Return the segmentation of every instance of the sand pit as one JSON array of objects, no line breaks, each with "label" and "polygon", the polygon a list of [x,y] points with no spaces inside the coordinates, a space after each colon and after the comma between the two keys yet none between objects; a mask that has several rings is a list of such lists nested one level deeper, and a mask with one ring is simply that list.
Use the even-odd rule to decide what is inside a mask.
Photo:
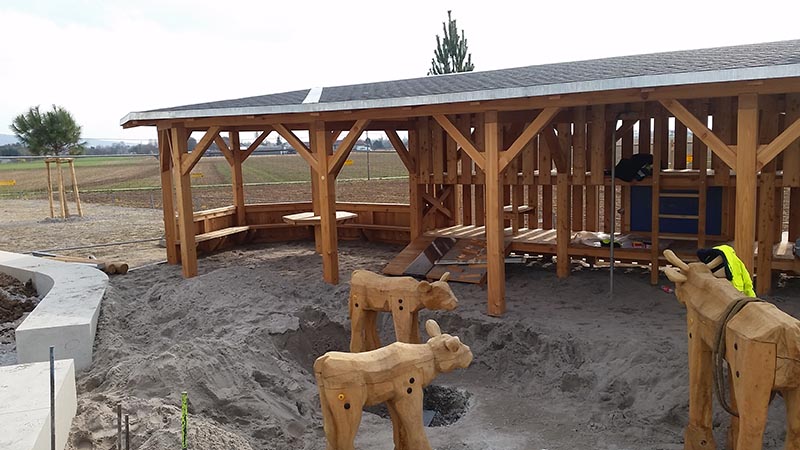
[{"label": "sand pit", "polygon": [[[325,449],[312,363],[327,350],[342,350],[348,347],[347,301],[349,273],[358,267],[378,271],[400,248],[346,241],[340,247],[341,285],[329,286],[321,280],[321,262],[310,242],[243,248],[206,257],[200,264],[201,276],[184,281],[177,266],[146,267],[112,279],[100,317],[93,369],[78,375],[79,407],[68,449],[112,448],[116,431],[114,405],[121,400],[131,417],[132,445],[138,449],[174,448],[178,444],[180,391],[190,392],[190,447],[208,449]],[[461,305],[454,313],[425,313],[422,318],[436,318],[444,331],[458,336],[472,348],[475,358],[471,368],[438,377],[434,385],[464,392],[461,417],[450,425],[426,429],[433,447],[442,450],[497,449],[682,449],[682,432],[688,413],[685,312],[674,296],[648,284],[648,274],[633,270],[616,272],[614,300],[608,298],[607,270],[585,270],[565,280],[556,279],[553,267],[508,265],[507,272],[508,313],[501,319],[485,316],[485,291],[480,286],[451,283]],[[393,449],[390,422],[379,415],[365,412],[356,445],[363,449]],[[765,449],[781,449],[784,425],[782,400],[777,397],[771,407]],[[800,311],[800,286],[796,279],[775,290],[774,303],[796,317]],[[720,412],[715,417],[716,438],[722,445],[727,420]],[[384,342],[393,335],[389,321],[381,322]]]},{"label": "sand pit", "polygon": [[30,281],[24,283],[4,273],[0,273],[0,366],[16,364],[17,360],[16,355],[15,335],[14,331],[21,323],[29,312],[33,310],[38,303],[39,299],[35,289]]}]

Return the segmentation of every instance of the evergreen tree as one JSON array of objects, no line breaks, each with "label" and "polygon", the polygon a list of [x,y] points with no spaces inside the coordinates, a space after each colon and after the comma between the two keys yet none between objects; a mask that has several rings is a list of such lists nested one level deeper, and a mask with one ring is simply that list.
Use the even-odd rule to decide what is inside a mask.
[{"label": "evergreen tree", "polygon": [[80,154],[83,150],[81,140],[81,128],[70,113],[63,108],[54,105],[52,110],[41,113],[38,106],[29,108],[28,112],[15,117],[10,127],[19,140],[35,155],[59,155],[64,153],[73,154]]},{"label": "evergreen tree", "polygon": [[437,48],[435,49],[428,75],[436,75],[450,73],[474,71],[474,66],[471,60],[471,53],[468,52],[467,43],[463,29],[460,35],[456,23],[451,17],[451,11],[448,11],[448,22],[443,24],[443,29],[444,37],[436,36]]}]

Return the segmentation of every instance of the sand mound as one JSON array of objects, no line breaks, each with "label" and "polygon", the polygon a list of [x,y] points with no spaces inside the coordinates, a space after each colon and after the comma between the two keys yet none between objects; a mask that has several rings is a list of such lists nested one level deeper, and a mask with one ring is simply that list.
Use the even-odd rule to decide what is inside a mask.
[{"label": "sand mound", "polygon": [[[184,281],[177,266],[149,267],[112,280],[103,304],[92,370],[79,375],[79,410],[70,444],[71,449],[111,448],[116,432],[114,404],[121,401],[131,417],[134,448],[163,450],[178,443],[180,391],[190,392],[190,446],[207,449],[325,449],[312,363],[323,352],[348,348],[347,305],[349,272],[356,268],[378,270],[398,248],[357,243],[341,243],[342,284],[333,287],[322,282],[320,263],[312,242],[248,248],[208,257],[200,261],[202,275]],[[458,336],[473,349],[475,357],[471,368],[438,377],[435,384],[465,393],[460,400],[463,417],[448,426],[426,429],[435,449],[682,448],[682,431],[687,415],[687,386],[685,313],[674,297],[648,285],[647,276],[638,272],[620,273],[616,282],[617,296],[609,299],[604,271],[588,271],[561,281],[549,270],[509,266],[507,288],[509,312],[502,320],[485,316],[485,291],[479,286],[452,284],[461,304],[455,313],[424,313],[423,318],[436,318],[444,331]],[[389,420],[365,412],[357,442],[358,448],[392,449]],[[783,424],[781,400],[774,401],[766,448],[780,448]],[[388,317],[379,322],[385,343],[394,335]],[[723,443],[724,415],[715,418],[719,443]],[[795,285],[788,296],[798,298]]]}]

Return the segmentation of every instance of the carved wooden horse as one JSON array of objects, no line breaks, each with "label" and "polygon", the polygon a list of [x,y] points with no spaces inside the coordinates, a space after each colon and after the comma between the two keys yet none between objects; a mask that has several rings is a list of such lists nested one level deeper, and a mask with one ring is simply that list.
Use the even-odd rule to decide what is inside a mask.
[{"label": "carved wooden horse", "polygon": [[363,406],[367,406],[385,402],[389,410],[393,426],[395,450],[431,450],[425,433],[422,414],[423,400],[423,387],[429,385],[439,374],[470,366],[473,356],[470,349],[456,337],[441,333],[439,326],[434,320],[427,320],[425,329],[431,337],[425,344],[410,344],[397,342],[376,350],[358,353],[329,352],[317,359],[313,366],[319,390],[328,450],[353,450],[355,437],[361,420]]},{"label": "carved wooden horse", "polygon": [[351,333],[350,352],[358,352],[376,349],[381,346],[377,328],[377,312],[391,312],[397,342],[420,343],[419,322],[419,311],[424,309],[451,311],[457,306],[458,302],[448,284],[449,273],[445,273],[440,280],[432,283],[417,280],[411,277],[389,277],[363,270],[355,270],[351,278],[351,286],[349,302],[349,308],[351,323]]},{"label": "carved wooden horse", "polygon": [[[730,446],[737,450],[761,450],[768,408],[772,392],[780,392],[785,400],[787,415],[786,450],[800,450],[800,322],[769,303],[759,301],[746,304],[747,298],[725,279],[715,278],[708,266],[716,266],[715,262],[686,264],[668,249],[664,254],[669,262],[679,269],[667,268],[666,275],[677,285],[676,294],[680,302],[686,306],[689,347],[689,421],[685,431],[684,448],[691,450],[716,448],[712,433],[712,379],[715,368],[712,355],[716,348],[728,363],[731,383],[732,408],[738,413],[738,417],[733,416],[728,437]],[[725,338],[717,342],[718,335]],[[717,344],[725,344],[724,350]]]}]

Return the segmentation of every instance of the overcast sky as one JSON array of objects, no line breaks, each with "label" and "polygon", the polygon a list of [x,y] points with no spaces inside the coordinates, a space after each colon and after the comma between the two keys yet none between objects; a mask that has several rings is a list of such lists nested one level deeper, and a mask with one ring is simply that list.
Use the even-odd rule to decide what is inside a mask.
[{"label": "overcast sky", "polygon": [[12,134],[8,127],[14,117],[33,105],[60,105],[71,111],[83,127],[85,138],[146,139],[156,136],[150,127],[122,130],[118,122],[127,112],[310,88],[424,76],[429,68],[437,34],[441,34],[448,8],[466,34],[476,71],[613,56],[772,41],[800,38],[800,3],[796,1],[608,1],[448,1],[432,0],[378,1],[116,0],[1,0],[0,5],[0,90],[0,133]]}]

